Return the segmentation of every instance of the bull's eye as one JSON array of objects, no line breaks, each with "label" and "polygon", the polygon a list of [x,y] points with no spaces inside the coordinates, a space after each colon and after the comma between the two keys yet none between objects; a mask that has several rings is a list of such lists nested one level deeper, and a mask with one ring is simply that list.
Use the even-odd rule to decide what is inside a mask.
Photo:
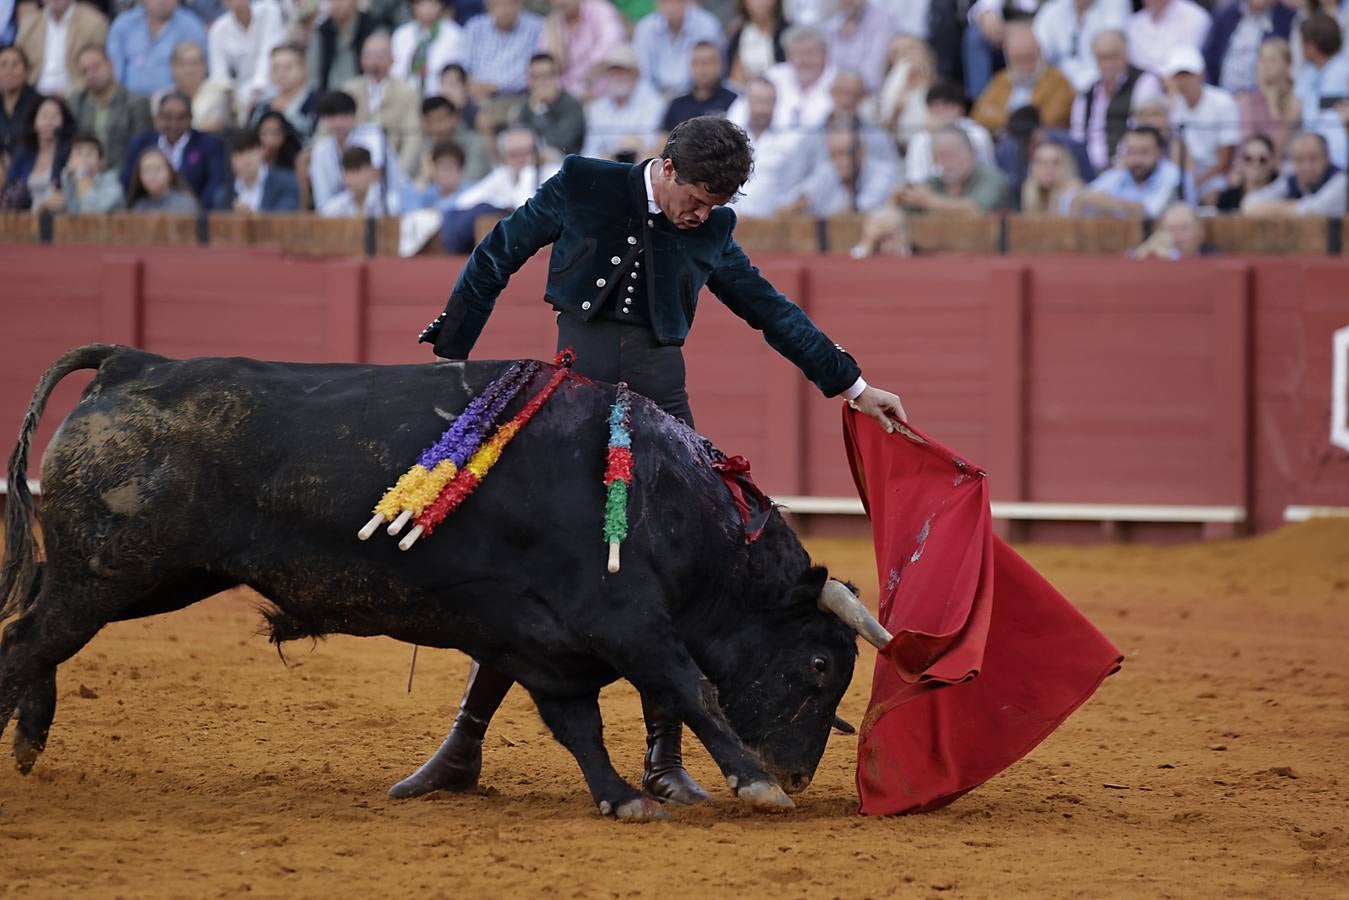
[{"label": "bull's eye", "polygon": [[818,655],[812,658],[812,666],[816,672],[823,674],[829,669],[829,661],[827,657]]}]

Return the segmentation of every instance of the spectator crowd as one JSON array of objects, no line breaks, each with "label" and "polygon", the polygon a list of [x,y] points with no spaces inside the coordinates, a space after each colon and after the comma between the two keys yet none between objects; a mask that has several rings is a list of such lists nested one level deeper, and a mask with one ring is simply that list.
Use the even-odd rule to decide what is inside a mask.
[{"label": "spectator crowd", "polygon": [[230,210],[251,215],[310,209],[324,216],[396,216],[453,252],[469,249],[478,216],[517,208],[572,152],[630,162],[654,155],[673,126],[695,115],[725,115],[745,129],[755,150],[755,170],[734,205],[741,216],[866,214],[858,255],[907,252],[906,214],[978,215],[999,209],[1051,215],[1158,219],[1160,239],[1139,252],[1198,253],[1198,215],[1341,216],[1346,213],[1349,112],[1348,0],[1220,0],[1211,8],[1195,0],[542,0],[47,0],[0,0],[0,208],[57,213]]}]

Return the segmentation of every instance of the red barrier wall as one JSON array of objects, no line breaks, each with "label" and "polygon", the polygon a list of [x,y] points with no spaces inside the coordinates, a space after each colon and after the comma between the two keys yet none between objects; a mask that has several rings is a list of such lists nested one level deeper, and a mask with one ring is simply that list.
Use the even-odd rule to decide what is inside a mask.
[{"label": "red barrier wall", "polygon": [[[1349,453],[1330,443],[1331,334],[1349,324],[1349,261],[1240,259],[1170,263],[1094,258],[856,260],[811,255],[761,259],[764,273],[863,363],[869,381],[901,392],[915,423],[989,469],[994,500],[1225,505],[1246,507],[1256,529],[1277,526],[1289,504],[1349,506]],[[382,363],[427,361],[430,349],[415,344],[416,333],[441,309],[462,259],[305,260],[263,250],[0,248],[4,317],[0,332],[0,434],[15,434],[39,373],[63,350],[93,339],[133,344],[171,356],[226,354],[301,361],[358,360]],[[759,481],[772,493],[848,497],[854,492],[839,448],[839,403],[824,399],[750,330],[707,295],[687,347],[690,391],[699,429],[729,452],[750,456]],[[541,299],[546,269],[538,258],[521,270],[501,298],[474,356],[547,358],[554,350],[553,318]],[[72,377],[55,394],[36,446],[42,448],[88,377]],[[1053,527],[1037,526],[1030,535],[1056,536]]]}]

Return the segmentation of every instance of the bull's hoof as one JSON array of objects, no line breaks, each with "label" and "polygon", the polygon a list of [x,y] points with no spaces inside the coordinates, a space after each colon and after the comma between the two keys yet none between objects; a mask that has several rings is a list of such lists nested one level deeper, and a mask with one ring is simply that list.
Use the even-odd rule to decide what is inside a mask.
[{"label": "bull's hoof", "polygon": [[757,781],[737,788],[737,795],[740,800],[747,803],[756,811],[767,812],[785,812],[794,809],[795,804],[779,785],[771,782]]},{"label": "bull's hoof", "polygon": [[614,816],[618,821],[635,822],[666,821],[671,820],[671,815],[655,797],[643,795],[621,803],[615,808],[607,801],[601,801],[599,807],[601,814]]},{"label": "bull's hoof", "polygon": [[30,741],[23,733],[21,729],[16,729],[13,741],[13,750],[17,768],[20,774],[25,776],[29,774],[44,749],[43,745]]}]

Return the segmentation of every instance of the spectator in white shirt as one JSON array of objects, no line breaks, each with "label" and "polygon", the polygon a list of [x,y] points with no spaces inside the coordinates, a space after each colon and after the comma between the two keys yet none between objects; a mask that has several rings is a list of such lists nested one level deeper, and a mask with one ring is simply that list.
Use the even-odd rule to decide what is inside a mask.
[{"label": "spectator in white shirt", "polygon": [[404,179],[401,168],[393,162],[385,166],[386,149],[392,149],[379,126],[369,123],[357,124],[357,104],[351,95],[334,90],[319,98],[317,110],[321,128],[320,134],[310,146],[309,175],[314,207],[319,208],[341,190],[343,175],[341,161],[346,149],[355,146],[366,148],[374,166],[388,187],[391,203],[400,195]]},{"label": "spectator in white shirt", "polygon": [[1269,217],[1320,216],[1341,218],[1346,212],[1346,174],[1331,165],[1327,142],[1323,136],[1314,132],[1301,132],[1288,142],[1288,153],[1292,174],[1278,178],[1267,187],[1246,195],[1241,206],[1242,213],[1249,216]]},{"label": "spectator in white shirt", "polygon": [[798,130],[789,130],[775,125],[777,88],[767,78],[755,78],[748,83],[744,97],[747,113],[746,130],[754,155],[754,168],[734,204],[737,214],[749,218],[764,218],[774,215],[797,194],[799,187],[807,177],[812,158],[805,134]]},{"label": "spectator in white shirt", "polygon": [[1185,199],[1210,205],[1226,186],[1226,174],[1231,167],[1240,136],[1239,112],[1235,99],[1224,89],[1204,83],[1204,61],[1197,50],[1182,46],[1174,49],[1161,73],[1169,80],[1172,95],[1171,126],[1183,141],[1184,157],[1182,168],[1189,172],[1198,190],[1198,196]]},{"label": "spectator in white shirt", "polygon": [[[396,203],[385,204],[385,194],[380,183],[380,173],[373,163],[370,152],[364,147],[352,146],[343,151],[341,161],[343,191],[329,198],[320,205],[318,211],[323,217],[379,217],[397,214]],[[397,196],[390,194],[390,200]]]},{"label": "spectator in white shirt", "polygon": [[474,225],[479,216],[513,211],[531,198],[543,182],[556,173],[559,167],[556,163],[542,163],[539,158],[540,148],[534,131],[522,128],[509,128],[498,136],[498,148],[501,164],[475,185],[460,191],[443,215],[442,244],[449,253],[469,252],[474,245]]},{"label": "spectator in white shirt", "polygon": [[993,142],[988,130],[967,117],[964,90],[954,82],[938,82],[929,89],[926,97],[927,115],[925,129],[910,138],[905,158],[905,178],[908,183],[920,184],[938,174],[932,151],[933,135],[947,126],[956,125],[969,137],[978,165],[994,166]]},{"label": "spectator in white shirt", "polygon": [[1126,27],[1130,53],[1130,63],[1146,71],[1159,72],[1175,47],[1187,47],[1200,51],[1209,31],[1211,18],[1208,12],[1192,0],[1143,0],[1143,8],[1131,16]]},{"label": "spectator in white shirt", "polygon": [[280,9],[274,0],[223,0],[227,11],[212,23],[208,31],[209,75],[211,79],[230,83],[233,88],[238,118],[243,120],[253,105],[266,97],[269,88],[270,52],[284,41],[286,35]]},{"label": "spectator in white shirt", "polygon": [[104,46],[109,24],[102,13],[91,4],[69,0],[46,0],[40,14],[27,16],[21,23],[15,43],[27,56],[36,79],[33,86],[43,95],[65,97],[78,91],[83,86],[75,56],[85,45]]},{"label": "spectator in white shirt", "polygon": [[439,89],[439,75],[446,65],[462,62],[462,41],[463,29],[447,14],[444,0],[412,0],[412,20],[400,25],[392,34],[393,76],[414,85],[423,96],[435,96]]},{"label": "spectator in white shirt", "polygon": [[621,156],[632,163],[643,158],[657,142],[666,104],[661,95],[640,77],[636,53],[630,45],[620,45],[611,50],[606,59],[606,73],[607,95],[591,101],[586,110],[586,137],[582,152],[586,156],[601,158],[615,158]]},{"label": "spectator in white shirt", "polygon": [[1038,11],[1033,21],[1033,29],[1046,63],[1059,69],[1079,93],[1086,91],[1101,77],[1092,48],[1095,37],[1106,30],[1119,30],[1124,28],[1131,13],[1130,0],[1048,0]]},{"label": "spectator in white shirt", "polygon": [[[828,117],[832,109],[831,89],[835,71],[829,64],[826,40],[818,29],[804,26],[795,26],[784,31],[783,40],[787,61],[775,64],[763,75],[775,86],[774,126],[784,130],[802,132],[819,128]],[[728,119],[744,127],[749,117],[746,98],[742,97],[727,112]]]},{"label": "spectator in white shirt", "polygon": [[1150,99],[1164,97],[1165,89],[1157,77],[1128,63],[1127,37],[1123,31],[1105,29],[1094,36],[1091,47],[1099,74],[1098,80],[1087,90],[1076,97],[1070,116],[1070,128],[1073,139],[1085,145],[1092,166],[1097,172],[1108,168],[1129,123],[1131,112],[1138,105]]},{"label": "spectator in white shirt", "polygon": [[825,158],[814,165],[812,173],[797,189],[797,196],[789,209],[819,218],[827,218],[842,213],[857,212],[868,213],[876,210],[886,203],[895,185],[897,170],[894,160],[874,156],[860,132],[852,130],[830,130],[824,135]]}]

